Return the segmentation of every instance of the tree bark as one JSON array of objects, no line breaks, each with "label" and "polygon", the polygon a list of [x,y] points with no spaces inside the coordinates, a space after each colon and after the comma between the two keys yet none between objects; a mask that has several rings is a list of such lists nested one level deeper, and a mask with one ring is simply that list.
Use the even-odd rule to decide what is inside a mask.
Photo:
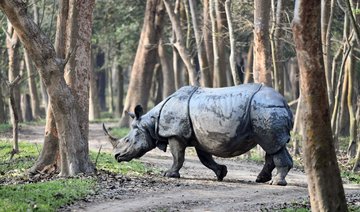
[{"label": "tree bark", "polygon": [[171,22],[175,35],[176,39],[174,43],[173,44],[176,48],[179,54],[187,69],[189,77],[190,84],[193,85],[197,86],[199,85],[199,81],[197,73],[195,67],[191,62],[191,60],[188,51],[184,42],[182,33],[181,29],[180,20],[178,16],[174,13],[173,9],[168,0],[163,0],[165,6]]},{"label": "tree bark", "polygon": [[14,88],[18,87],[19,86],[19,82],[21,78],[19,74],[15,79],[8,84],[10,96],[10,106],[12,109],[11,111],[13,112],[12,116],[13,138],[13,150],[12,148],[10,159],[12,159],[15,154],[19,153],[18,136],[18,130],[19,116],[18,112],[19,110],[15,107],[17,107],[15,99],[15,93],[16,95]]},{"label": "tree bark", "polygon": [[123,109],[124,105],[123,106],[124,90],[124,77],[123,68],[121,65],[117,64],[116,65],[116,73],[117,71],[116,78],[116,84],[115,82],[116,88],[116,93],[117,99],[116,97],[115,111],[115,115],[117,118],[121,118],[122,116]]},{"label": "tree bark", "polygon": [[251,41],[247,55],[247,61],[245,69],[244,84],[253,82],[254,81],[253,74],[253,58],[254,54],[253,49],[253,44]]},{"label": "tree bark", "polygon": [[208,61],[207,57],[204,42],[202,38],[201,40],[201,36],[198,24],[196,9],[196,4],[195,0],[189,0],[189,3],[192,19],[193,28],[195,36],[197,51],[198,58],[199,60],[201,77],[201,85],[205,87],[210,87],[211,83],[210,82],[211,78],[210,73]]},{"label": "tree bark", "polygon": [[40,105],[39,96],[38,98],[38,93],[35,80],[36,75],[36,71],[34,69],[33,64],[26,50],[24,50],[24,55],[25,63],[27,71],[28,77],[29,77],[28,82],[29,91],[31,99],[31,104],[32,114],[35,119],[39,119],[41,118]]},{"label": "tree bark", "polygon": [[[12,25],[8,20],[8,27],[6,35],[6,44],[8,55],[8,79],[10,82],[14,81],[17,76],[20,75],[20,51],[19,53],[20,44],[19,39],[17,34],[14,30]],[[16,106],[18,117],[19,122],[22,122],[22,115],[21,106],[20,101],[21,103],[20,90],[20,86],[13,87],[14,102]],[[11,119],[15,118],[13,116],[14,112],[12,111],[12,107],[8,107],[10,108],[10,115]]]},{"label": "tree bark", "polygon": [[330,121],[330,115],[327,95],[323,61],[320,31],[320,19],[321,1],[299,0],[296,1],[294,17],[292,26],[298,61],[300,69],[300,78],[301,92],[304,107],[302,121],[305,123],[304,128],[304,149],[305,169],[307,173],[311,207],[313,211],[347,211],[346,201],[336,157],[334,145],[332,139],[332,135]]},{"label": "tree bark", "polygon": [[[141,104],[146,112],[147,105],[153,73],[154,67],[156,63],[157,51],[159,40],[161,36],[161,32],[163,27],[164,8],[162,0],[148,0],[147,2],[143,26],[136,55],[135,58],[131,73],[130,81],[127,94],[125,100],[124,111],[132,111],[136,105]],[[130,126],[130,121],[128,116],[124,116],[120,121],[120,126]]]},{"label": "tree bark", "polygon": [[92,61],[91,62],[92,65],[90,66],[89,75],[90,80],[89,83],[89,120],[92,121],[100,118],[100,107],[99,102],[98,91],[96,81],[96,73],[94,67],[94,62],[93,57],[91,57]]},{"label": "tree bark", "polygon": [[163,84],[164,88],[162,94],[162,98],[164,99],[174,92],[175,91],[174,72],[173,67],[170,65],[168,55],[166,52],[163,42],[163,40],[162,38],[159,42],[159,46],[158,53],[161,66],[162,73],[163,77]]},{"label": "tree bark", "polygon": [[270,15],[271,1],[254,0],[254,5],[255,10],[254,15],[254,60],[255,62],[253,67],[254,81],[258,83],[263,83],[268,86],[272,86],[271,63],[271,58],[269,36],[269,25]]},{"label": "tree bark", "polygon": [[64,64],[60,59],[56,57],[56,52],[49,39],[39,30],[38,26],[34,23],[26,12],[26,4],[19,0],[10,0],[8,1],[0,1],[0,7],[3,12],[9,19],[23,44],[39,71],[40,75],[46,86],[50,99],[50,104],[53,110],[53,113],[56,124],[60,142],[61,171],[59,175],[74,175],[81,172],[86,173],[95,170],[89,164],[86,148],[87,142],[83,140],[81,133],[78,117],[78,112],[76,108],[76,101],[70,89],[67,85],[63,77],[63,68]]},{"label": "tree bark", "polygon": [[226,0],[225,3],[225,8],[228,26],[229,31],[230,47],[230,54],[229,59],[230,67],[234,84],[234,85],[238,85],[241,84],[241,80],[236,65],[237,52],[236,51],[235,41],[232,16],[231,15],[231,0]]},{"label": "tree bark", "polygon": [[209,0],[203,0],[203,23],[202,32],[204,41],[204,45],[207,58],[209,67],[210,78],[210,82],[209,87],[212,87],[213,85],[213,77],[214,61],[213,47],[212,40],[211,25],[209,4]]}]

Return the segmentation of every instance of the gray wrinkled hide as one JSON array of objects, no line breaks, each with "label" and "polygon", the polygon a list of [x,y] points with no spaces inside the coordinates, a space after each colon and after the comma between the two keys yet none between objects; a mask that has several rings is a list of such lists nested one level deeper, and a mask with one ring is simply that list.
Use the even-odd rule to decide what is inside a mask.
[{"label": "gray wrinkled hide", "polygon": [[280,150],[289,141],[290,137],[289,133],[292,127],[292,114],[283,97],[273,89],[268,87],[257,84],[246,84],[238,86],[222,88],[200,88],[189,86],[181,88],[146,114],[142,119],[146,119],[150,117],[155,121],[155,132],[158,138],[163,138],[165,142],[167,138],[175,136],[184,139],[188,144],[202,149],[211,154],[222,157],[230,157],[239,155],[246,152],[258,144],[269,154],[273,154]]}]

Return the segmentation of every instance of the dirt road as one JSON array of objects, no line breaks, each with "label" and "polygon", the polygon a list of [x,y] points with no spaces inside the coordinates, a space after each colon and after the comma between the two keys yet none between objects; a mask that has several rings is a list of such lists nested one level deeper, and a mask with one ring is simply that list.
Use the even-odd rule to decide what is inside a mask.
[{"label": "dirt road", "polygon": [[[170,179],[162,177],[161,174],[152,175],[136,178],[119,177],[122,180],[114,180],[107,183],[107,188],[102,190],[103,193],[96,198],[87,198],[61,210],[86,211],[205,211],[272,211],[281,208],[285,208],[300,204],[308,200],[306,177],[303,172],[292,169],[287,177],[288,185],[284,187],[265,184],[259,184],[254,182],[262,166],[253,162],[241,160],[237,158],[229,159],[215,159],[228,167],[228,173],[223,182],[218,182],[213,172],[202,165],[190,149],[187,153],[184,165],[180,171],[181,179]],[[164,153],[159,150],[153,150],[139,160],[164,172],[171,166],[172,158],[169,152]],[[90,124],[90,148],[96,150],[102,145],[103,150],[110,151],[111,147],[106,140],[101,128],[101,124]],[[44,131],[43,127],[31,127],[22,127],[20,134],[20,140],[27,140],[33,142],[41,142]],[[344,184],[348,200],[355,204],[360,205],[360,185]]]}]

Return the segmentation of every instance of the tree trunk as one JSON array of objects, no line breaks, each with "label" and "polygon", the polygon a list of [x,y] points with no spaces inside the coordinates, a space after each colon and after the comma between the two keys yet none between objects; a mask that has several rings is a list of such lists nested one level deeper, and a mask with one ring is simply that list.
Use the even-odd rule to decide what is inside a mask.
[{"label": "tree trunk", "polygon": [[234,34],[233,23],[231,13],[231,0],[226,0],[225,2],[225,6],[227,21],[229,30],[230,48],[230,54],[229,59],[230,67],[232,75],[234,85],[238,85],[241,84],[241,80],[236,65],[237,51],[236,53],[235,39]]},{"label": "tree trunk", "polygon": [[200,30],[199,30],[197,17],[198,17],[196,13],[196,4],[195,0],[189,0],[189,4],[192,18],[193,29],[194,31],[196,43],[198,59],[199,59],[201,77],[201,85],[205,87],[210,87],[211,83],[210,82],[211,78],[210,73],[208,61],[205,48],[204,42],[201,38]]},{"label": "tree trunk", "polygon": [[209,0],[203,0],[203,23],[202,32],[204,41],[204,45],[207,58],[208,61],[210,78],[209,87],[212,87],[213,85],[213,78],[214,60],[213,48],[212,39],[212,35],[210,30],[211,28],[211,24],[210,15],[209,10],[210,12],[209,5]]},{"label": "tree trunk", "polygon": [[159,42],[159,46],[158,53],[161,66],[162,73],[163,77],[163,84],[164,88],[162,94],[162,98],[164,99],[173,93],[175,90],[174,74],[173,67],[170,65],[168,56],[167,55],[166,50],[163,44],[163,40],[161,39]]},{"label": "tree trunk", "polygon": [[23,118],[22,116],[23,121],[28,122],[30,122],[34,120],[32,112],[31,99],[29,94],[25,93],[21,95],[21,107]]},{"label": "tree trunk", "polygon": [[12,109],[11,111],[13,112],[12,116],[13,138],[13,147],[10,158],[11,160],[15,154],[19,153],[18,136],[18,130],[19,116],[18,112],[19,110],[15,107],[17,107],[15,99],[15,93],[16,95],[14,88],[15,88],[19,86],[19,82],[21,78],[19,74],[15,79],[8,84],[10,96],[10,106]]},{"label": "tree trunk", "polygon": [[[146,112],[147,106],[148,98],[150,90],[154,67],[156,63],[157,52],[157,48],[161,35],[161,31],[163,27],[164,6],[162,0],[148,0],[147,2],[142,31],[140,37],[139,43],[131,73],[130,81],[127,94],[125,100],[124,111],[132,111],[137,104],[141,104]],[[130,122],[128,116],[124,116],[120,121],[120,126],[129,126]]]},{"label": "tree trunk", "polygon": [[[348,61],[348,65],[347,69],[348,75],[347,73],[348,78],[347,97],[347,106],[349,114],[349,142],[347,152],[348,157],[350,158],[354,158],[356,154],[356,127],[357,129],[356,123],[355,110],[353,106],[353,102],[354,85],[353,83],[355,79],[353,77],[355,73],[354,69],[354,65],[353,50],[351,49],[349,54]],[[352,40],[351,44],[353,45],[355,40]]]},{"label": "tree trunk", "polygon": [[[19,53],[20,44],[19,39],[17,34],[14,30],[12,25],[8,20],[8,27],[6,35],[6,44],[8,55],[8,81],[12,82],[13,81],[14,81],[17,76],[20,75],[20,51]],[[22,115],[21,106],[20,101],[21,103],[20,90],[20,86],[13,87],[14,102],[18,111],[15,113],[18,114],[18,118],[19,122],[22,122]],[[12,107],[8,107],[10,108],[10,115],[11,119],[15,118],[13,116],[14,112],[12,111]]]},{"label": "tree trunk", "polygon": [[[355,172],[359,172],[360,170],[360,127],[358,127],[357,130],[357,151],[355,159],[355,162],[352,171]],[[360,126],[360,96],[358,96],[357,101],[357,106],[356,121],[358,126]]]},{"label": "tree trunk", "polygon": [[34,69],[32,62],[29,57],[29,56],[25,49],[24,51],[24,55],[25,63],[27,71],[28,77],[29,78],[28,81],[29,91],[31,99],[31,104],[32,114],[35,119],[39,119],[41,118],[40,105],[37,88],[36,85],[35,76],[36,78],[36,72]]},{"label": "tree trunk", "polygon": [[[78,122],[78,127],[80,130],[81,138],[81,142],[76,143],[77,147],[82,150],[79,155],[73,155],[66,153],[68,158],[73,157],[82,162],[79,168],[92,172],[94,169],[89,157],[89,147],[88,143],[89,125],[89,71],[91,64],[91,54],[92,16],[95,0],[82,1],[76,0],[69,0],[69,10],[66,36],[66,47],[65,52],[70,58],[65,67],[65,79],[74,96]],[[62,142],[60,148],[60,150],[64,145]],[[65,173],[65,175],[69,175],[69,173]],[[64,162],[62,164],[63,167]]]},{"label": "tree trunk", "polygon": [[226,17],[220,13],[222,13],[225,11],[223,5],[223,0],[221,0],[221,3],[219,2],[220,0],[210,0],[210,15],[212,26],[212,34],[214,62],[213,81],[213,87],[223,87],[227,86],[227,73],[225,60],[226,56],[225,48],[226,50],[225,44],[223,41],[224,32],[226,25]]},{"label": "tree trunk", "polygon": [[154,74],[152,82],[151,93],[151,100],[154,106],[155,105],[156,105],[162,101],[163,82],[162,75],[161,67],[160,63],[157,63],[154,68]]},{"label": "tree trunk", "polygon": [[117,64],[116,65],[117,76],[115,86],[116,84],[116,93],[117,99],[116,97],[115,112],[115,117],[120,118],[122,117],[123,109],[124,88],[124,77],[123,68],[121,65]]},{"label": "tree trunk", "polygon": [[163,0],[165,6],[171,22],[173,30],[174,30],[176,40],[173,44],[176,48],[178,53],[185,65],[189,76],[189,80],[191,85],[199,86],[199,82],[198,75],[196,71],[195,66],[191,63],[191,59],[187,48],[184,42],[182,33],[181,28],[179,16],[177,16],[174,12],[172,7],[169,2],[169,0]]},{"label": "tree trunk", "polygon": [[254,81],[258,83],[263,83],[268,86],[272,86],[271,63],[271,59],[269,35],[269,25],[270,15],[271,1],[254,0],[254,5],[255,10],[254,15],[254,60],[255,62],[253,67]]},{"label": "tree trunk", "polygon": [[100,108],[98,95],[98,91],[96,81],[96,73],[94,67],[94,60],[92,55],[91,58],[91,64],[89,72],[89,121],[94,121],[92,120],[100,119]]},{"label": "tree trunk", "polygon": [[283,0],[277,0],[276,7],[275,4],[275,0],[272,0],[273,16],[273,23],[271,33],[271,45],[273,66],[274,80],[274,86],[277,91],[283,95],[284,95],[284,71],[282,59],[283,55],[283,44],[281,41],[281,39],[283,35],[283,31],[282,26],[285,22],[286,18],[283,17],[283,13],[285,13],[284,9]]},{"label": "tree trunk", "polygon": [[253,82],[254,81],[253,76],[253,58],[254,54],[253,49],[253,42],[251,42],[247,55],[247,60],[245,69],[244,84]]},{"label": "tree trunk", "polygon": [[302,119],[304,123],[304,152],[305,168],[307,175],[311,207],[313,211],[347,211],[346,201],[339,168],[337,162],[332,136],[330,121],[330,115],[326,87],[326,79],[325,79],[320,32],[320,19],[321,1],[297,0],[295,7],[295,13],[292,26],[298,61],[300,69],[300,85],[304,108]]},{"label": "tree trunk", "polygon": [[0,124],[6,123],[7,122],[7,118],[6,114],[7,114],[5,111],[5,103],[3,93],[3,87],[1,82],[3,82],[2,75],[0,72]]},{"label": "tree trunk", "polygon": [[329,100],[330,108],[331,110],[333,106],[333,91],[331,81],[331,51],[330,53],[331,47],[331,34],[330,32],[331,30],[335,0],[327,0],[325,1],[321,1],[321,34],[323,51],[324,65],[326,77],[327,87],[328,96]]},{"label": "tree trunk", "polygon": [[48,93],[50,97],[50,102],[55,120],[60,142],[60,146],[61,170],[60,175],[74,175],[81,172],[86,173],[94,171],[93,167],[89,163],[87,151],[87,141],[83,140],[80,127],[78,116],[76,101],[68,86],[67,86],[63,77],[63,68],[64,64],[56,55],[56,53],[49,39],[39,30],[38,26],[34,23],[26,12],[26,4],[19,0],[0,1],[0,7],[4,14],[8,17],[24,46],[28,52],[30,57],[34,62],[47,88]]}]

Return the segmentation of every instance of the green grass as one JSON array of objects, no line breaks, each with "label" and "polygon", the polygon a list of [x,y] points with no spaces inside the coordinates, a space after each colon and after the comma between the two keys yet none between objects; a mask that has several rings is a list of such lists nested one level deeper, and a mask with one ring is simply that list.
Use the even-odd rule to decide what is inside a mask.
[{"label": "green grass", "polygon": [[3,133],[10,132],[12,129],[12,125],[8,123],[3,123],[5,124],[0,124],[0,134]]},{"label": "green grass", "polygon": [[90,193],[92,193],[96,183],[95,179],[60,179],[51,181],[36,183],[12,185],[0,186],[0,211],[54,211],[61,206],[72,202],[85,196]]},{"label": "green grass", "polygon": [[[14,155],[13,159],[9,162],[10,154],[12,150],[12,143],[9,141],[0,141],[0,179],[20,176],[24,175],[25,171],[32,166],[36,159],[39,154],[40,149],[38,150],[36,145],[24,142],[19,142],[19,148],[20,152]],[[37,146],[40,148],[42,146]]]},{"label": "green grass", "polygon": [[[84,197],[89,194],[93,194],[96,184],[96,178],[90,178],[83,179],[72,178],[66,179],[60,179],[42,182],[10,185],[0,185],[0,212],[7,211],[54,211],[63,205],[68,204]],[[33,165],[42,147],[38,145],[39,151],[35,144],[24,142],[19,143],[20,153],[15,155],[13,159],[9,161],[10,153],[12,149],[12,143],[8,141],[0,141],[0,179],[13,179],[13,181],[27,179],[26,170]],[[125,175],[134,175],[138,176],[155,171],[136,160],[124,163],[118,163],[110,153],[100,153],[97,163],[97,168],[111,172],[118,173]],[[90,158],[94,163],[97,156],[97,152],[90,151]]]},{"label": "green grass", "polygon": [[[147,173],[153,172],[156,171],[152,169],[147,167],[142,163],[136,160],[133,160],[129,162],[125,162],[119,163],[117,162],[112,154],[106,153],[100,153],[98,159],[98,160],[96,165],[97,169],[100,169],[116,173],[120,173],[124,175],[134,175],[138,176]],[[95,162],[98,153],[94,152],[90,152],[90,157],[93,162]]]}]

